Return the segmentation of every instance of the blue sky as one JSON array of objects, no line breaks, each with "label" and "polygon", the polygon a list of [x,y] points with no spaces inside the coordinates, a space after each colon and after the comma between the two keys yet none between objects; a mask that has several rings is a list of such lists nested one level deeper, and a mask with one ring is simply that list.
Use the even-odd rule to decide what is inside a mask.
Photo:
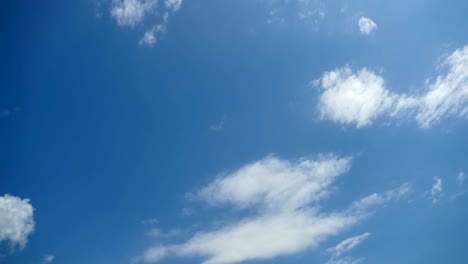
[{"label": "blue sky", "polygon": [[32,1],[17,0],[4,2],[1,11],[0,130],[0,263],[91,263],[194,263],[217,264],[251,263],[326,264],[389,263],[466,263],[468,208],[468,122],[468,1],[392,1],[254,0],[250,1],[128,0]]}]

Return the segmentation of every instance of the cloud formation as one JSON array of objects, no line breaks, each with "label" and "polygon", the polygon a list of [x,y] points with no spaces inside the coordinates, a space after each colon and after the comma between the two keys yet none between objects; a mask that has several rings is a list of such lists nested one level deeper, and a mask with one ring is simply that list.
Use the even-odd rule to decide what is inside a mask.
[{"label": "cloud formation", "polygon": [[[166,32],[167,25],[170,14],[179,10],[180,10],[183,0],[166,0],[160,4],[158,0],[113,0],[110,13],[119,26],[134,27],[143,23],[145,19],[149,14],[153,19],[152,26],[148,27],[143,36],[138,42],[140,46],[147,46],[152,47],[157,43],[158,35]],[[155,17],[159,17],[159,23],[154,23]]]},{"label": "cloud formation", "polygon": [[152,11],[156,7],[158,0],[113,0],[111,10],[111,14],[116,20],[119,25],[124,26],[128,26],[132,27],[143,21],[146,15]]},{"label": "cloud formation", "polygon": [[342,158],[332,155],[327,155],[312,159],[302,159],[296,162],[292,162],[271,156],[244,166],[235,171],[215,180],[196,193],[194,197],[203,201],[219,209],[233,208],[238,212],[247,214],[230,223],[213,230],[201,230],[186,241],[179,244],[158,245],[150,248],[140,256],[135,258],[135,262],[156,262],[163,258],[171,256],[182,257],[202,257],[205,264],[222,264],[237,263],[250,260],[268,259],[298,253],[317,246],[329,237],[338,234],[369,216],[375,206],[388,201],[401,198],[409,192],[409,186],[405,185],[382,194],[374,194],[357,201],[340,211],[326,211],[321,204],[332,194],[332,186],[338,177],[348,172],[351,166],[351,158],[347,157]]},{"label": "cloud formation", "polygon": [[355,72],[348,66],[325,73],[315,83],[323,89],[319,99],[318,108],[322,119],[327,119],[342,124],[354,125],[359,128],[372,124],[378,118],[384,117],[397,119],[412,118],[423,128],[427,128],[439,122],[445,118],[456,117],[464,119],[468,118],[468,44],[464,48],[456,50],[444,60],[440,67],[447,69],[445,73],[438,76],[432,82],[427,84],[428,88],[425,92],[412,95],[398,94],[386,89],[383,77],[372,71],[364,68]]},{"label": "cloud formation", "polygon": [[0,197],[0,242],[4,241],[8,241],[14,246],[19,246],[21,249],[25,247],[28,241],[28,237],[34,230],[35,225],[33,217],[33,208],[28,199],[24,199],[6,194],[6,195]]},{"label": "cloud formation", "polygon": [[374,21],[369,18],[363,17],[361,17],[358,22],[359,29],[361,34],[364,35],[368,35],[376,31],[377,29],[377,25]]}]

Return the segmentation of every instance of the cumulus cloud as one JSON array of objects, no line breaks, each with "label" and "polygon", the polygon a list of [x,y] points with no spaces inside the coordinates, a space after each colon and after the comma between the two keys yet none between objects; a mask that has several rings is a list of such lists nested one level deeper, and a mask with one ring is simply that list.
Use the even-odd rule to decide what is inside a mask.
[{"label": "cumulus cloud", "polygon": [[358,22],[360,33],[363,35],[368,35],[377,30],[377,25],[374,21],[369,18],[363,17],[361,17]]},{"label": "cumulus cloud", "polygon": [[45,264],[51,263],[55,260],[55,256],[53,255],[46,255],[46,257],[45,255],[42,263]]},{"label": "cumulus cloud", "polygon": [[361,127],[371,124],[375,118],[389,111],[394,103],[394,97],[384,86],[384,81],[382,77],[364,68],[355,74],[348,66],[344,68],[325,73],[321,79],[321,85],[324,90],[320,98],[319,108],[322,118],[326,118],[339,123],[355,123],[357,127]]},{"label": "cumulus cloud", "polygon": [[157,0],[114,0],[112,4],[111,10],[111,14],[116,20],[119,25],[124,26],[134,26],[139,23],[142,22],[146,15],[152,11],[157,5]]},{"label": "cumulus cloud", "polygon": [[468,44],[464,48],[456,50],[444,60],[440,66],[447,69],[445,73],[436,77],[434,81],[429,83],[427,91],[415,95],[397,94],[387,89],[383,77],[372,71],[364,68],[355,72],[348,66],[325,73],[315,83],[323,89],[319,99],[318,108],[322,119],[328,119],[341,124],[352,124],[359,128],[372,124],[378,118],[384,117],[397,119],[408,118],[414,118],[421,127],[427,128],[439,122],[444,118],[455,117],[466,119],[468,115]]},{"label": "cumulus cloud", "polygon": [[4,241],[8,241],[14,246],[19,246],[22,250],[28,241],[28,237],[34,230],[35,225],[33,217],[33,208],[28,199],[24,199],[6,194],[6,195],[0,197],[0,242]]},{"label": "cumulus cloud", "polygon": [[369,216],[373,207],[387,200],[399,197],[405,194],[404,186],[383,194],[364,198],[339,211],[325,211],[321,203],[331,195],[334,183],[338,177],[346,173],[351,168],[351,158],[329,155],[311,159],[304,158],[296,162],[284,160],[271,156],[244,166],[233,172],[218,178],[193,195],[195,199],[199,199],[218,209],[234,208],[243,216],[232,222],[215,229],[199,231],[185,242],[178,244],[159,245],[150,248],[140,256],[135,258],[135,262],[156,262],[168,256],[189,257],[202,257],[205,264],[222,264],[237,263],[250,260],[268,259],[298,253],[317,246],[329,237],[336,235]]}]

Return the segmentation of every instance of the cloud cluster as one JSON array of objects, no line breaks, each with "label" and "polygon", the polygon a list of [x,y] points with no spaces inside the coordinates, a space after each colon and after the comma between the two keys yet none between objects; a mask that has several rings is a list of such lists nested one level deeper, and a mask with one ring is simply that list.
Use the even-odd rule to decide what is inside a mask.
[{"label": "cloud cluster", "polygon": [[468,115],[468,45],[463,48],[456,50],[444,60],[440,67],[445,67],[447,72],[436,77],[432,82],[427,84],[428,88],[425,92],[412,95],[398,94],[386,89],[383,77],[365,68],[355,72],[348,66],[325,73],[316,83],[323,89],[320,97],[318,107],[322,119],[328,119],[341,124],[352,124],[359,128],[372,124],[378,118],[383,117],[399,119],[404,118],[414,118],[421,127],[427,128],[445,118],[456,117],[466,119]]},{"label": "cloud cluster", "polygon": [[374,21],[369,18],[363,17],[361,17],[358,22],[360,33],[363,35],[369,35],[377,30],[377,25]]},{"label": "cloud cluster", "polygon": [[142,22],[145,16],[153,10],[156,6],[158,1],[156,0],[114,0],[111,9],[111,14],[116,20],[119,25],[124,26],[130,26],[132,27]]},{"label": "cloud cluster", "polygon": [[382,194],[374,194],[357,201],[340,211],[326,211],[322,204],[332,193],[332,186],[338,177],[346,173],[351,168],[351,158],[347,157],[341,158],[330,154],[313,159],[302,159],[296,163],[271,156],[244,166],[237,170],[215,180],[196,193],[195,197],[221,210],[233,208],[243,216],[232,222],[213,230],[201,230],[186,241],[179,244],[158,245],[150,248],[140,256],[135,258],[135,262],[156,262],[168,256],[189,257],[202,257],[205,264],[222,264],[237,263],[250,260],[269,259],[280,256],[294,254],[317,246],[329,237],[336,235],[369,216],[373,207],[391,200],[398,199],[407,194],[410,187],[406,185]]},{"label": "cloud cluster", "polygon": [[154,46],[157,41],[157,35],[165,32],[170,14],[179,10],[182,5],[182,0],[166,0],[161,4],[159,6],[159,12],[156,12],[159,2],[158,0],[113,0],[110,12],[112,17],[116,20],[117,24],[121,26],[134,27],[137,25],[142,23],[148,15],[156,15],[160,12],[162,20],[158,23],[153,23],[153,25],[146,30],[143,36],[139,41],[139,45]]},{"label": "cloud cluster", "polygon": [[14,246],[19,246],[22,250],[28,241],[28,237],[34,230],[35,225],[33,217],[33,208],[28,199],[24,199],[6,194],[6,195],[0,197],[0,242],[4,241],[8,241]]}]

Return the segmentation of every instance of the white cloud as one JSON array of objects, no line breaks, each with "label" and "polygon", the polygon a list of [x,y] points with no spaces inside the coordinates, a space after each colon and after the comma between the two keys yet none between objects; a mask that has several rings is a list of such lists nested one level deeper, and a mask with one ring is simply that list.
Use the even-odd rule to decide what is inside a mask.
[{"label": "white cloud", "polygon": [[29,202],[29,199],[24,199],[6,194],[6,195],[0,197],[0,242],[4,241],[8,241],[14,246],[19,246],[20,248],[24,248],[28,241],[28,237],[34,230],[33,208]]},{"label": "white cloud", "polygon": [[[360,258],[356,259],[349,257],[342,257],[343,254],[348,252],[360,244],[370,236],[370,233],[363,233],[363,234],[353,237],[344,240],[334,247],[328,248],[325,252],[331,255],[330,259],[328,260],[326,264],[357,264],[362,262],[365,258]],[[406,188],[398,188],[402,190],[394,192],[398,196],[406,192],[407,192]],[[394,195],[389,194],[387,198],[388,199]],[[375,199],[375,195],[372,195],[373,199]],[[385,200],[385,198],[382,198],[381,202]]]},{"label": "white cloud", "polygon": [[433,177],[434,181],[434,182],[432,186],[431,193],[433,196],[438,194],[442,192],[442,181],[439,177],[435,176]]},{"label": "white cloud", "polygon": [[321,86],[322,90],[319,101],[318,108],[322,119],[328,119],[341,124],[354,124],[358,128],[372,124],[378,118],[383,117],[400,119],[405,118],[414,118],[422,128],[427,128],[440,121],[444,118],[457,117],[464,119],[468,118],[468,44],[464,48],[458,49],[445,59],[442,64],[447,70],[445,74],[437,76],[434,82],[428,84],[429,88],[425,93],[410,95],[393,93],[386,88],[383,77],[365,68],[354,73],[348,66],[324,74],[315,84]]},{"label": "white cloud", "polygon": [[42,263],[45,264],[51,263],[55,260],[55,256],[53,255],[46,255],[46,257],[45,255]]},{"label": "white cloud", "polygon": [[156,0],[113,0],[111,10],[111,14],[116,20],[119,25],[124,26],[130,26],[132,27],[141,22],[142,22],[146,15],[153,10],[156,6],[158,1]]},{"label": "white cloud", "polygon": [[370,19],[365,17],[361,17],[358,22],[360,33],[364,35],[368,35],[377,30],[377,25],[374,21]]},{"label": "white cloud", "polygon": [[158,0],[113,0],[110,13],[117,22],[118,25],[123,26],[133,27],[139,24],[144,24],[143,22],[148,15],[152,15],[154,19],[158,19],[160,23],[155,23],[149,28],[145,32],[143,36],[139,41],[139,45],[144,45],[152,47],[158,42],[158,34],[161,34],[165,32],[170,14],[179,10],[182,4],[182,0],[166,0],[158,7]]},{"label": "white cloud", "polygon": [[157,40],[156,34],[160,32],[164,32],[165,30],[165,25],[161,24],[160,24],[153,26],[153,27],[146,31],[143,37],[139,42],[139,45],[146,45],[152,47],[156,44]]},{"label": "white cloud", "polygon": [[432,84],[430,84],[428,92],[419,98],[416,99],[419,101],[419,107],[416,119],[422,126],[427,127],[445,117],[456,116],[454,117],[467,118],[468,116],[468,44],[463,48],[457,50],[447,57],[441,66],[447,66],[448,68],[446,75],[439,75]]},{"label": "white cloud", "polygon": [[320,83],[324,91],[320,97],[319,108],[322,118],[330,119],[333,121],[341,123],[355,123],[357,127],[361,127],[371,124],[376,118],[389,110],[394,105],[394,97],[384,86],[384,81],[382,77],[364,68],[355,74],[347,65],[346,67],[325,73],[321,79]]},{"label": "white cloud", "polygon": [[436,176],[435,175],[433,178],[434,181],[431,190],[431,194],[433,199],[433,203],[436,203],[440,198],[442,191],[442,179]]},{"label": "white cloud", "polygon": [[233,173],[223,178],[217,179],[199,192],[199,196],[210,204],[214,205],[219,204],[230,204],[235,206],[244,208],[258,205],[267,209],[276,210],[286,210],[291,211],[323,198],[328,195],[327,187],[340,175],[348,171],[350,167],[350,158],[343,158],[339,159],[332,157],[323,157],[316,160],[312,160],[306,159],[294,164],[274,157],[267,157],[267,158],[245,166]]},{"label": "white cloud", "polygon": [[157,262],[165,257],[170,253],[171,249],[170,247],[161,246],[157,246],[155,247],[149,248],[144,254],[143,256],[135,258],[132,262],[134,263],[145,262],[153,262],[153,263]]},{"label": "white cloud", "polygon": [[397,188],[389,190],[381,194],[377,193],[372,193],[374,194],[369,195],[358,201],[354,202],[352,207],[356,210],[364,210],[370,207],[384,204],[390,201],[395,200],[397,201],[404,197],[411,192],[412,188],[410,184],[406,183]]},{"label": "white cloud", "polygon": [[335,257],[340,256],[344,253],[345,253],[351,250],[357,246],[365,240],[370,236],[370,233],[365,233],[360,235],[353,237],[344,240],[334,247],[327,249],[327,252]]},{"label": "white cloud", "polygon": [[183,1],[181,0],[165,0],[165,4],[167,8],[174,11],[178,11],[181,7]]},{"label": "white cloud", "polygon": [[456,180],[459,185],[462,185],[464,183],[466,175],[465,177],[465,175],[463,171],[460,171],[457,176]]},{"label": "white cloud", "polygon": [[380,195],[379,203],[367,197],[350,205],[341,211],[326,211],[321,204],[332,192],[332,186],[338,176],[345,174],[351,167],[351,158],[342,158],[329,155],[311,159],[304,159],[294,162],[279,159],[271,156],[245,166],[213,181],[193,196],[219,209],[227,207],[236,208],[237,212],[251,212],[246,216],[213,230],[200,231],[185,242],[179,244],[159,245],[150,248],[143,254],[135,259],[136,262],[156,262],[165,257],[171,256],[188,257],[202,257],[205,264],[223,264],[236,263],[251,260],[268,259],[298,253],[317,246],[329,237],[336,235],[369,216],[374,206],[389,200],[398,198],[405,193],[403,186]]}]

